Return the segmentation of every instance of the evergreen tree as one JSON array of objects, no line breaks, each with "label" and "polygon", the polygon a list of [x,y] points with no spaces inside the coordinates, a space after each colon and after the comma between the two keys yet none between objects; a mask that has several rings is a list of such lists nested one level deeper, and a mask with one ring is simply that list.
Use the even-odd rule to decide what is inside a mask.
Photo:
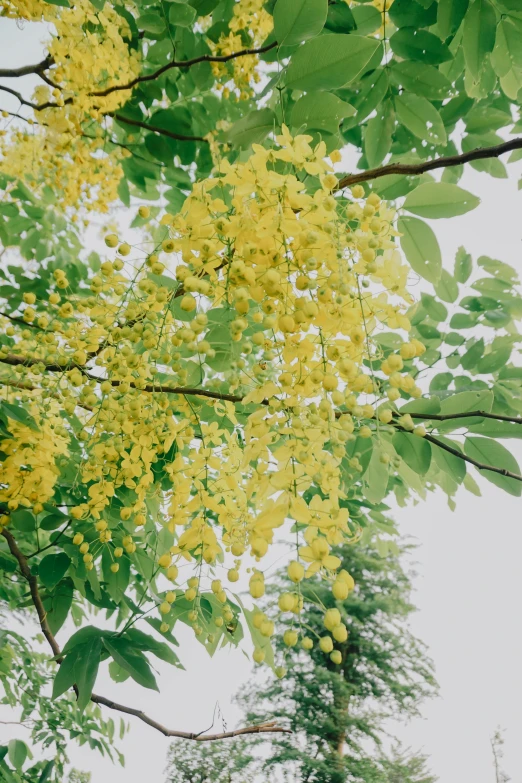
[{"label": "evergreen tree", "polygon": [[[287,783],[433,783],[435,779],[426,770],[426,757],[401,750],[397,745],[389,754],[384,749],[388,720],[417,716],[421,701],[437,691],[432,666],[423,643],[412,634],[408,626],[408,618],[415,609],[411,602],[412,574],[404,565],[411,546],[390,547],[386,557],[381,557],[373,545],[360,545],[339,547],[335,552],[342,560],[342,565],[354,578],[356,587],[345,600],[335,600],[330,585],[317,578],[302,584],[301,637],[318,640],[326,635],[323,621],[325,610],[337,608],[348,631],[347,639],[334,645],[341,655],[341,665],[335,664],[316,642],[309,652],[285,645],[285,634],[274,642],[286,659],[287,675],[281,679],[255,679],[238,697],[248,722],[260,723],[272,720],[289,727],[292,733],[273,736],[259,763],[263,769],[262,779],[282,779]],[[186,780],[175,776],[174,771],[182,767],[188,753],[194,770],[206,771],[215,764],[210,749],[198,747],[182,748],[176,743],[170,748],[171,781]],[[237,761],[241,748],[228,746],[228,756],[236,758],[234,772],[230,779],[234,783],[244,783],[248,780]],[[275,588],[282,596],[296,587],[282,574]],[[297,615],[287,612],[281,619],[288,630],[293,631]],[[196,781],[228,781],[227,777],[195,777]],[[220,756],[223,752],[218,745],[211,750]]]}]

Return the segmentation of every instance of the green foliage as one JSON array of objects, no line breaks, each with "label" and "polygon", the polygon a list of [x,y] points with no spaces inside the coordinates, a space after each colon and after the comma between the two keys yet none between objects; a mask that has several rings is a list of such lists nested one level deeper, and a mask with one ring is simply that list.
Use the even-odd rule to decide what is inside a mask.
[{"label": "green foliage", "polygon": [[[411,577],[403,560],[412,553],[407,545],[393,546],[382,558],[373,544],[345,546],[336,552],[356,581],[355,591],[344,601],[334,601],[328,587],[319,580],[303,583],[304,610],[300,620],[303,633],[313,638],[324,635],[323,616],[325,609],[337,606],[348,629],[348,641],[334,645],[342,654],[342,664],[336,667],[316,646],[310,654],[287,648],[281,640],[276,645],[285,658],[286,676],[279,680],[254,677],[238,697],[247,722],[258,723],[274,720],[292,730],[291,734],[270,736],[254,744],[235,739],[225,748],[221,745],[202,748],[199,744],[183,745],[178,741],[171,746],[168,757],[167,781],[247,783],[256,772],[260,779],[279,779],[294,783],[435,783],[435,779],[427,770],[425,757],[394,746],[389,754],[384,747],[387,737],[386,720],[391,717],[404,719],[417,713],[422,699],[435,694],[436,686],[431,663],[422,644],[408,630],[408,617],[415,610],[410,601]],[[275,592],[293,591],[296,587],[282,574]],[[286,619],[286,627],[291,628],[296,622]]]},{"label": "green foliage", "polygon": [[[222,0],[191,0],[187,3],[139,3],[134,7],[114,6],[129,25],[129,48],[140,54],[141,76],[114,117],[86,121],[82,133],[100,132],[105,151],[125,150],[118,193],[121,204],[149,201],[156,215],[159,198],[175,216],[196,179],[206,176],[213,166],[207,135],[215,132],[218,158],[234,161],[254,144],[264,144],[285,125],[326,143],[328,151],[349,146],[361,171],[385,164],[415,164],[499,143],[507,133],[521,133],[522,17],[519,0],[395,0],[386,19],[369,3],[346,4],[343,0],[279,0],[265,4],[275,23],[260,55],[261,87],[252,93],[234,87],[234,59],[221,65],[220,82],[237,93],[237,101],[216,90],[212,66],[203,60],[182,67],[173,63],[208,57],[222,37],[234,32],[236,3]],[[390,200],[399,210],[400,245],[414,273],[422,278],[417,305],[410,307],[411,335],[426,346],[422,372],[430,377],[430,392],[421,400],[385,402],[395,419],[408,412],[427,427],[431,440],[416,437],[406,425],[380,426],[374,439],[348,441],[342,465],[350,517],[367,542],[376,531],[386,535],[377,545],[388,550],[387,498],[392,495],[400,505],[437,487],[447,494],[451,508],[460,485],[478,493],[467,457],[479,463],[480,475],[504,491],[520,497],[522,483],[502,472],[521,473],[517,462],[502,441],[522,437],[522,373],[514,361],[521,342],[516,325],[522,313],[516,272],[502,261],[483,256],[475,262],[462,246],[457,252],[454,269],[444,268],[437,234],[427,221],[463,215],[478,206],[478,198],[458,185],[464,166],[455,166],[438,173],[388,175],[364,186]],[[22,719],[34,720],[33,739],[54,757],[36,763],[21,740],[0,751],[0,769],[8,781],[63,780],[67,741],[73,738],[111,756],[115,726],[89,701],[100,663],[106,660],[116,683],[130,678],[148,688],[157,688],[151,656],[181,668],[173,629],[177,621],[189,625],[190,603],[177,591],[169,632],[160,636],[161,622],[147,615],[165,598],[154,553],[144,550],[123,554],[117,574],[111,570],[112,555],[103,555],[100,570],[88,571],[73,542],[67,508],[86,502],[88,489],[75,481],[85,454],[80,420],[62,410],[71,434],[70,458],[57,461],[59,480],[52,503],[38,514],[22,509],[12,514],[10,523],[37,583],[52,634],[82,626],[66,641],[62,666],[45,660],[31,641],[3,630],[0,662],[3,702],[21,710]],[[315,751],[314,719],[327,738],[327,759],[336,752],[331,718],[319,713],[323,693],[348,695],[358,709],[367,697],[383,698],[388,711],[413,709],[420,693],[410,684],[399,689],[382,650],[366,646],[380,610],[395,621],[410,608],[396,590],[410,584],[393,557],[384,564],[368,548],[350,564],[359,586],[345,607],[352,619],[349,644],[371,651],[376,668],[366,682],[360,655],[347,655],[342,677],[314,651],[311,662],[297,656],[288,683],[270,685],[277,706],[288,715],[299,698],[307,708],[291,718]],[[57,269],[66,273],[71,299],[89,297],[88,272],[101,269],[97,252],[83,253],[82,231],[61,206],[63,193],[46,183],[17,181],[2,174],[0,300],[19,323],[24,293],[47,303]],[[342,718],[354,738],[349,757],[355,782],[429,781],[417,756],[364,759],[358,741],[374,734],[376,715],[351,716]],[[220,629],[213,626],[219,611],[214,594],[202,593],[202,642],[212,655],[219,647],[238,644],[246,630],[265,651],[267,661],[273,668],[283,651],[262,640],[246,608],[244,627],[237,619],[241,607],[231,604],[235,620]],[[3,617],[14,611],[25,622],[33,608],[6,540],[0,536],[0,598]],[[206,337],[215,352],[206,367],[219,374],[244,357],[231,335],[228,311],[217,311]],[[30,412],[22,404],[0,401],[0,432],[9,440],[12,422],[38,428]],[[129,533],[118,512],[136,499],[131,487],[122,486],[115,492],[108,522],[114,538]],[[380,335],[380,354],[370,361],[378,393],[384,388],[383,362],[400,348],[392,333]],[[406,634],[401,643],[390,625],[386,629],[410,676],[418,643]],[[238,432],[227,420],[199,398],[193,400],[204,421]],[[188,386],[199,387],[205,382],[202,365],[181,355]],[[494,157],[469,164],[487,176],[506,177],[507,168]],[[224,774],[244,776],[243,768],[217,752],[213,780]],[[161,488],[176,446],[151,468],[154,485]],[[145,537],[164,516],[164,509],[152,500],[148,505]],[[16,388],[17,376],[12,366],[1,363],[0,383]],[[304,763],[290,738],[277,746],[297,763]],[[156,243],[163,241],[162,229],[139,219]],[[512,421],[483,417],[443,418],[469,412],[511,417]],[[180,282],[164,275],[157,282],[174,292]],[[318,760],[318,780],[328,780],[328,761]],[[237,33],[244,49],[253,46],[248,28]],[[190,322],[174,296],[171,312]],[[2,330],[0,345],[9,349],[13,342],[7,330]],[[211,377],[212,389],[230,391],[219,377]],[[174,757],[187,759],[186,775],[192,774],[189,757],[178,747]],[[79,525],[89,544],[95,539],[89,525]],[[376,585],[388,596],[383,610],[375,593]],[[419,661],[426,684],[432,676],[421,655]],[[41,695],[54,679],[54,700]],[[316,191],[317,178],[309,176],[303,186]],[[316,611],[310,604],[308,621],[317,628]],[[236,415],[240,423],[249,409],[238,405]],[[163,528],[165,550],[175,537]],[[89,625],[95,611],[104,629]],[[67,330],[68,318],[59,316],[60,329]],[[95,0],[93,10],[102,10],[104,0]]]}]

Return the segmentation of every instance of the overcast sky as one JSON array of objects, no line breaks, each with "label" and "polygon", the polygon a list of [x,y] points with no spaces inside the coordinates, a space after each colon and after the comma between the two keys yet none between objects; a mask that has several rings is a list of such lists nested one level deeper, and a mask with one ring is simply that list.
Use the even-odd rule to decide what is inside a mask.
[{"label": "overcast sky", "polygon": [[[424,706],[423,717],[397,729],[405,744],[429,754],[432,770],[443,783],[495,783],[489,739],[499,725],[505,729],[504,767],[515,783],[522,783],[522,622],[520,576],[522,555],[522,503],[481,479],[482,498],[477,498],[462,490],[457,497],[457,510],[451,513],[441,492],[430,496],[428,502],[394,512],[400,531],[415,538],[419,545],[416,555],[418,575],[414,600],[419,610],[412,620],[413,631],[429,646],[441,688],[440,697]],[[211,661],[201,646],[187,632],[182,656],[187,672],[180,672],[164,665],[160,670],[161,694],[155,694],[132,684],[117,685],[103,675],[95,690],[143,710],[172,728],[199,731],[209,725],[217,701],[229,727],[235,725],[240,715],[229,699],[251,675],[251,666],[240,650],[221,652]],[[506,261],[521,271],[522,193],[516,190],[521,164],[510,166],[510,180],[497,180],[469,169],[461,184],[483,199],[480,207],[465,216],[435,223],[435,229],[443,250],[445,266],[452,270],[455,249],[462,244],[476,257],[483,254]],[[71,757],[78,768],[93,771],[93,783],[161,783],[168,740],[134,719],[131,731],[119,746],[127,758],[125,771],[90,751],[71,746]],[[42,35],[35,25],[25,24],[22,31],[11,20],[0,20],[0,67],[12,67],[38,61],[43,53],[38,43]],[[23,736],[22,729],[0,725],[0,738],[4,741],[13,736]],[[17,102],[1,96],[0,107],[16,111]],[[522,462],[522,449],[511,441],[506,443]],[[16,88],[27,91],[31,77],[18,81]],[[0,718],[9,719],[5,709]]]}]

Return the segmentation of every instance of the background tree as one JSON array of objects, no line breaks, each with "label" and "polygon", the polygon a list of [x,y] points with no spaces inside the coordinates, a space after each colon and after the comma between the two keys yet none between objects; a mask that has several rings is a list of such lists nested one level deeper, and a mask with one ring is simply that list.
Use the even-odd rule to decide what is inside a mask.
[{"label": "background tree", "polygon": [[[274,721],[291,729],[292,733],[272,738],[255,760],[245,757],[245,766],[259,769],[260,779],[281,779],[294,783],[431,783],[435,780],[426,769],[426,760],[422,755],[405,752],[397,746],[387,755],[383,746],[390,738],[387,722],[391,719],[407,719],[417,714],[422,700],[437,693],[432,664],[422,643],[411,634],[407,621],[414,608],[410,599],[412,574],[405,560],[411,555],[411,547],[404,545],[382,558],[371,544],[334,550],[356,581],[356,587],[345,600],[334,600],[330,590],[317,579],[309,580],[299,593],[304,605],[300,615],[285,613],[284,624],[288,633],[277,639],[276,646],[285,658],[286,675],[281,679],[254,678],[238,697],[248,723]],[[206,749],[190,748],[174,743],[169,754],[169,779],[174,781],[189,757],[192,768],[204,776],[206,769],[213,768]],[[329,637],[324,625],[324,610],[339,610],[342,621],[333,631],[334,645],[343,660],[339,666],[324,656],[320,640]],[[279,601],[285,604],[289,596],[300,600],[292,582],[282,573]],[[303,626],[305,652],[289,645],[297,623]],[[236,745],[231,754],[234,766],[244,750]],[[232,780],[243,781],[239,771]],[[309,640],[315,641],[309,652]]]},{"label": "background tree", "polygon": [[[480,202],[457,184],[466,163],[497,177],[507,174],[499,155],[520,156],[521,138],[502,139],[520,128],[522,14],[517,0],[404,0],[348,3],[323,0],[192,0],[186,3],[138,3],[130,8],[101,0],[3,0],[3,17],[46,22],[50,37],[45,50],[24,67],[1,67],[0,93],[13,103],[2,113],[0,240],[4,247],[1,266],[0,405],[2,615],[31,611],[53,660],[34,670],[34,678],[53,676],[52,705],[45,690],[33,690],[32,705],[21,704],[24,720],[43,714],[46,728],[32,737],[46,745],[57,709],[70,737],[87,726],[92,747],[102,749],[111,725],[105,711],[131,716],[170,737],[210,739],[162,725],[139,710],[94,690],[100,663],[107,661],[115,684],[131,678],[146,688],[158,688],[150,657],[181,667],[173,631],[183,621],[209,652],[253,638],[257,656],[279,671],[270,640],[276,627],[268,615],[257,629],[253,610],[236,599],[233,586],[248,567],[252,598],[261,598],[273,544],[288,540],[286,519],[294,522],[288,575],[297,584],[317,573],[339,593],[339,562],[330,547],[381,531],[384,502],[392,493],[401,504],[441,487],[453,508],[457,488],[480,492],[470,469],[514,496],[522,494],[522,476],[514,456],[498,441],[522,434],[522,374],[513,361],[522,309],[516,272],[503,262],[482,255],[475,263],[461,247],[452,269],[443,263],[436,235],[425,220],[463,215]],[[15,663],[1,671],[7,700],[25,658],[15,644]],[[15,89],[28,74],[41,80],[32,96]],[[358,155],[358,172],[345,173],[344,149]],[[101,214],[104,245],[92,248]]]},{"label": "background tree", "polygon": [[208,746],[189,744],[180,740],[176,740],[171,744],[167,758],[166,779],[169,783],[254,783],[260,764],[253,754],[253,745],[251,739],[235,738],[231,743],[214,743]]}]

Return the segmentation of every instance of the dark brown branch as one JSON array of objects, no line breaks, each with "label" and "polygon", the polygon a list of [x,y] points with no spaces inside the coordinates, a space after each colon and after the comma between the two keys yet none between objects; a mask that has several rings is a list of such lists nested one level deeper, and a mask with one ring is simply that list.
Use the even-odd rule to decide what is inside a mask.
[{"label": "dark brown branch", "polygon": [[41,104],[37,104],[31,101],[26,100],[22,95],[22,94],[15,90],[4,85],[0,85],[0,90],[12,95],[23,105],[33,109],[35,111],[42,111],[48,108],[61,108],[63,105],[72,103],[74,99],[70,98],[66,99],[64,102],[59,104],[54,102],[49,101]]},{"label": "dark brown branch", "polygon": [[2,534],[6,540],[11,554],[15,557],[18,562],[22,575],[28,583],[32,601],[37,612],[41,629],[55,656],[61,657],[61,650],[49,627],[47,620],[47,614],[40,596],[38,589],[37,577],[32,573],[26,558],[18,547],[15,538],[9,531],[4,528]]},{"label": "dark brown branch", "polygon": [[91,700],[96,703],[138,718],[167,737],[174,737],[202,742],[219,740],[247,734],[274,733],[291,733],[291,731],[278,726],[274,722],[246,727],[232,731],[210,735],[206,735],[190,732],[185,732],[169,729],[146,715],[143,711],[128,707],[98,695],[92,694]]},{"label": "dark brown branch", "polygon": [[[113,701],[92,692],[91,697],[92,702],[135,717],[158,731],[167,737],[175,737],[203,742],[226,739],[241,735],[267,733],[292,733],[288,729],[278,726],[273,722],[246,727],[232,731],[209,735],[171,730],[149,717],[144,712]],[[1,531],[8,544],[10,552],[17,560],[23,577],[25,578],[29,585],[32,600],[37,612],[41,629],[52,650],[57,663],[60,664],[63,660],[61,649],[48,625],[46,613],[38,589],[37,579],[32,573],[27,561],[27,557],[20,550],[13,535],[5,528]]]},{"label": "dark brown branch", "polygon": [[471,464],[479,470],[483,471],[487,470],[522,482],[522,476],[506,469],[500,468],[486,464],[480,462],[460,451],[435,438],[431,435],[427,434],[423,438],[434,445]]},{"label": "dark brown branch", "polygon": [[470,161],[497,157],[509,151],[522,148],[522,138],[516,138],[498,145],[471,150],[465,153],[440,158],[416,164],[407,164],[395,163],[354,174],[347,175],[339,181],[338,189],[393,174],[409,176],[421,174],[439,168],[443,168],[460,165]]},{"label": "dark brown branch", "polygon": [[39,63],[33,65],[29,65],[11,69],[0,69],[0,78],[16,78],[32,74],[42,75],[42,72],[46,70],[54,64],[54,60],[51,55],[47,55],[47,57]]},{"label": "dark brown branch", "polygon": [[110,113],[106,116],[112,117],[118,121],[130,125],[163,135],[176,140],[187,141],[199,141],[208,143],[208,140],[200,136],[187,136],[154,126],[138,120],[134,120],[117,113]]},{"label": "dark brown branch", "polygon": [[409,411],[409,415],[414,419],[421,419],[439,421],[454,420],[470,418],[483,418],[514,423],[517,424],[522,424],[522,417],[514,417],[498,414],[489,413],[482,411],[472,411],[470,412],[465,412],[449,414],[416,414]]},{"label": "dark brown branch", "polygon": [[199,63],[206,62],[212,62],[223,63],[239,57],[264,53],[276,47],[278,43],[274,42],[257,49],[246,49],[226,55],[220,56],[209,55],[205,54],[188,60],[172,61],[166,64],[151,74],[139,76],[127,83],[122,85],[114,85],[103,90],[97,91],[90,93],[91,96],[106,96],[112,92],[131,89],[138,84],[145,82],[152,81],[158,78],[166,72],[174,68],[187,68]]},{"label": "dark brown branch", "polygon": [[25,99],[22,94],[15,90],[4,85],[0,85],[0,90],[5,92],[15,97],[19,101],[21,105],[27,106],[35,110],[39,110],[40,106],[39,105]]}]

